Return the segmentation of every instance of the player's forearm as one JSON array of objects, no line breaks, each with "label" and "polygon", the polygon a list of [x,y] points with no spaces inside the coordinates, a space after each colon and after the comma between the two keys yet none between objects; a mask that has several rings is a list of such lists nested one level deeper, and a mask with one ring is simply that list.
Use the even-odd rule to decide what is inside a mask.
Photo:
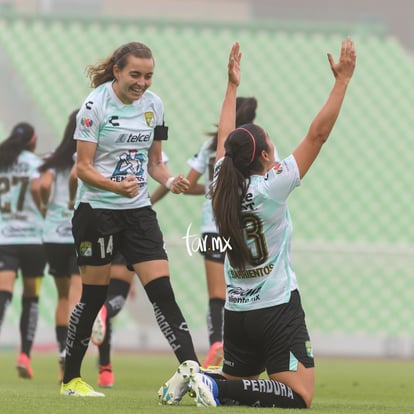
[{"label": "player's forearm", "polygon": [[341,80],[336,80],[328,98],[326,102],[313,121],[309,130],[309,135],[315,142],[317,141],[323,144],[328,138],[337,119],[344,100],[348,84],[348,82]]},{"label": "player's forearm", "polygon": [[165,186],[168,180],[172,175],[169,171],[165,164],[166,163],[160,162],[156,163],[150,163],[148,166],[148,172],[151,177],[159,183]]},{"label": "player's forearm", "polygon": [[225,96],[223,102],[219,120],[217,149],[216,160],[217,160],[224,156],[224,144],[225,140],[232,130],[233,131],[235,129],[236,117],[236,109],[237,85],[229,81],[226,89]]},{"label": "player's forearm", "polygon": [[105,177],[96,170],[92,165],[83,163],[78,161],[77,166],[77,170],[78,178],[84,182],[90,185],[104,190],[113,192],[119,194],[119,184],[113,181],[109,178]]}]

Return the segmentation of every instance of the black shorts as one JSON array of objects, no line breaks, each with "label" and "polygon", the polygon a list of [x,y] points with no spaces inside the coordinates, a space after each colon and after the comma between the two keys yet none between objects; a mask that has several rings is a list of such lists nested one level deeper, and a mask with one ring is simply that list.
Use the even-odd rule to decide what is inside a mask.
[{"label": "black shorts", "polygon": [[49,267],[49,273],[54,277],[69,277],[73,274],[79,274],[79,268],[77,265],[77,259],[76,252],[74,244],[52,243],[44,243],[47,260]]},{"label": "black shorts", "polygon": [[46,264],[46,257],[43,244],[37,244],[35,245],[0,245],[0,271],[4,271],[8,270],[15,271],[21,270],[22,276],[28,278],[43,276]]},{"label": "black shorts", "polygon": [[141,262],[155,260],[168,260],[161,231],[158,224],[155,211],[149,206],[137,209],[120,210],[100,209],[92,209],[88,203],[81,203],[75,211],[72,220],[72,228],[78,259],[78,266],[86,265],[97,266],[109,264],[117,253],[121,253],[127,262],[132,265]]},{"label": "black shorts", "polygon": [[222,245],[220,236],[216,233],[203,233],[202,235],[203,245],[203,249],[200,250],[200,253],[205,257],[203,259],[224,264],[225,256],[225,249],[219,249]]},{"label": "black shorts", "polygon": [[223,372],[233,376],[242,377],[259,375],[266,370],[269,375],[280,372],[296,370],[298,361],[308,368],[314,366],[314,360],[310,340],[305,321],[305,315],[301,304],[299,292],[296,290],[291,292],[291,298],[288,303],[262,309],[240,312],[225,310],[224,319],[224,351]]},{"label": "black shorts", "polygon": [[[113,265],[123,265],[127,266],[128,265],[126,260],[119,252],[113,256],[111,263]],[[132,270],[134,269],[129,269]]]}]

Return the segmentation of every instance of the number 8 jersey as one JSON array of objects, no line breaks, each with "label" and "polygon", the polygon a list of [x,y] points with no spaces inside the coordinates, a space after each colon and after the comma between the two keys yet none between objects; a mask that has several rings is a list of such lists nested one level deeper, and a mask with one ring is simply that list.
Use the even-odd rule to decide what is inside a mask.
[{"label": "number 8 jersey", "polygon": [[[286,303],[290,300],[290,292],[298,287],[295,273],[291,265],[290,249],[291,245],[292,224],[287,203],[288,196],[300,183],[299,171],[294,157],[291,155],[276,165],[264,175],[252,175],[246,195],[242,203],[243,231],[250,253],[245,270],[236,269],[231,266],[227,256],[225,260],[226,298],[226,309],[237,311],[243,311],[264,308]],[[218,162],[215,169],[219,168]]]}]

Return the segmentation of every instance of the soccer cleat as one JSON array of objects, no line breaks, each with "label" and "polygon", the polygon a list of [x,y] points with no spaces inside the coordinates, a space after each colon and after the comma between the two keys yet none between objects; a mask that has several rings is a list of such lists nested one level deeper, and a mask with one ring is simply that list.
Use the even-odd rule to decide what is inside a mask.
[{"label": "soccer cleat", "polygon": [[[210,366],[206,368],[204,368],[200,367],[200,372],[213,378],[214,380],[219,379],[224,379],[223,375],[222,374],[222,367],[220,366]],[[189,397],[194,399],[196,397],[196,393],[191,389],[189,389],[188,394]]]},{"label": "soccer cleat", "polygon": [[199,364],[195,361],[189,360],[183,362],[178,368],[172,377],[159,389],[158,393],[158,397],[161,404],[166,405],[177,405],[189,389],[189,385],[190,377],[195,374],[199,372]]},{"label": "soccer cleat", "polygon": [[106,332],[106,326],[107,310],[105,306],[106,305],[103,305],[100,310],[95,320],[92,328],[91,339],[92,343],[96,345],[96,346],[100,346],[103,342],[105,338]]},{"label": "soccer cleat", "polygon": [[216,407],[220,405],[218,397],[218,389],[217,384],[214,379],[208,376],[201,373],[196,373],[190,376],[189,387],[195,395],[194,399],[198,407]]},{"label": "soccer cleat", "polygon": [[100,365],[99,368],[98,385],[101,387],[105,388],[109,388],[113,386],[114,382],[114,375],[112,371],[111,365],[107,365]]},{"label": "soccer cleat", "polygon": [[73,379],[66,384],[62,383],[61,385],[60,394],[65,396],[86,397],[103,397],[106,396],[102,393],[94,391],[94,390],[90,385],[85,382],[79,377]]},{"label": "soccer cleat", "polygon": [[16,367],[18,372],[18,376],[25,379],[32,379],[33,375],[33,372],[30,363],[30,359],[28,355],[24,353],[20,353],[18,358]]},{"label": "soccer cleat", "polygon": [[218,341],[213,343],[210,347],[209,351],[202,365],[203,368],[206,368],[210,366],[219,366],[221,363],[223,359],[223,343]]}]

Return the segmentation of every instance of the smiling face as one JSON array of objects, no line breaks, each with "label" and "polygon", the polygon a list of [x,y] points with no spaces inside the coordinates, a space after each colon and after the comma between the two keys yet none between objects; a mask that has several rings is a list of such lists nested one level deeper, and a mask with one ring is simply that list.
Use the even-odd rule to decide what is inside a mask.
[{"label": "smiling face", "polygon": [[144,58],[136,57],[130,54],[127,58],[127,63],[121,70],[118,65],[114,65],[113,71],[115,79],[113,84],[113,88],[118,98],[125,104],[129,104],[141,98],[144,92],[151,86],[154,67],[154,62],[152,58]]}]

